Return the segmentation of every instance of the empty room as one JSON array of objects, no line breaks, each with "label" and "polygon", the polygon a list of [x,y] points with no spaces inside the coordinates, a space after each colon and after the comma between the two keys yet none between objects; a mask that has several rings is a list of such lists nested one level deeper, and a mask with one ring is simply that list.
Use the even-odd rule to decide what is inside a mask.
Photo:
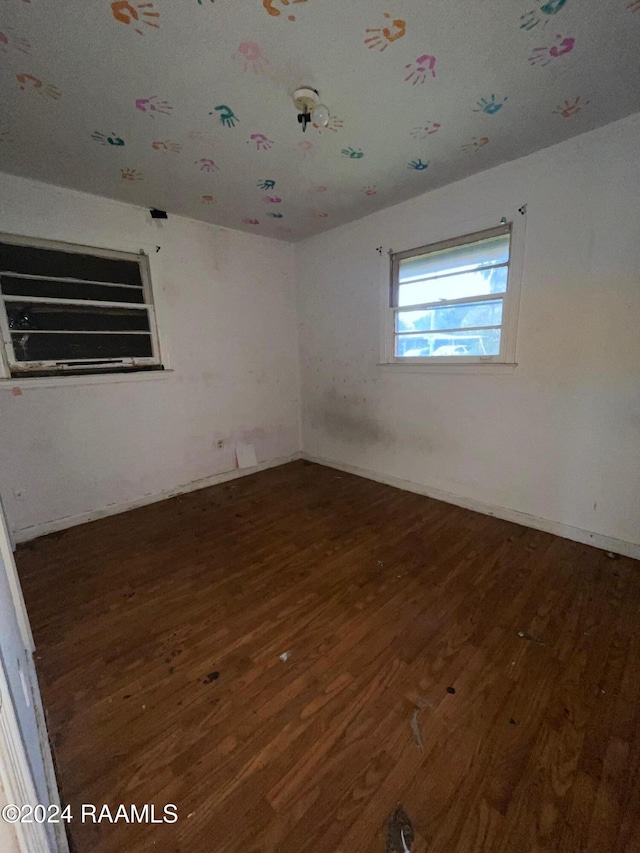
[{"label": "empty room", "polygon": [[640,174],[640,0],[393,0],[113,0],[1,0],[0,5],[0,851],[10,853],[640,853]]}]

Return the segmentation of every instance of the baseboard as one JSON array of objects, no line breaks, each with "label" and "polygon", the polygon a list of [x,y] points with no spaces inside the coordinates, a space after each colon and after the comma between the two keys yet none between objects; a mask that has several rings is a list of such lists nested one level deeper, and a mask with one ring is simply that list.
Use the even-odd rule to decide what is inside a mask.
[{"label": "baseboard", "polygon": [[237,469],[200,479],[158,493],[146,495],[130,501],[110,505],[94,511],[90,511],[73,516],[67,516],[23,528],[13,532],[14,542],[19,543],[29,541],[35,538],[105,517],[117,514],[214,485],[216,485],[295,461],[301,458],[301,453],[297,451],[290,455],[259,463],[255,466],[247,468]]},{"label": "baseboard", "polygon": [[471,498],[392,476],[388,476],[371,470],[316,456],[303,451],[301,455],[305,460],[349,473],[449,503],[481,513],[499,518],[585,544],[610,552],[640,560],[640,544],[629,542],[526,513],[504,507],[488,504]]}]

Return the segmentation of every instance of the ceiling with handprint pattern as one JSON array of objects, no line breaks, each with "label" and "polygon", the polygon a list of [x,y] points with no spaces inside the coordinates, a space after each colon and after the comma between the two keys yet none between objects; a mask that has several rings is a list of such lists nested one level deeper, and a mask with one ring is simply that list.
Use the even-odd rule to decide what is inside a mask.
[{"label": "ceiling with handprint pattern", "polygon": [[[638,50],[640,43],[640,0],[447,0],[105,0],[0,0],[0,170],[213,223],[292,242],[639,111]],[[304,85],[316,88],[331,114],[328,127],[300,129],[292,101],[293,90]]]}]

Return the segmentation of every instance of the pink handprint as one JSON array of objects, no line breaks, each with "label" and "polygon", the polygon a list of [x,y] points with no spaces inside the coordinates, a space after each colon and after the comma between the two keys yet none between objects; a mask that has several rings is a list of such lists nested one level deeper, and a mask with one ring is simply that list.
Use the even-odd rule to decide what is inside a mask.
[{"label": "pink handprint", "polygon": [[256,150],[266,150],[270,149],[273,145],[273,141],[268,139],[264,134],[259,133],[255,133],[250,135],[250,139],[246,142],[253,141],[256,143]]},{"label": "pink handprint", "polygon": [[267,204],[274,204],[281,203],[282,199],[279,197],[278,197],[267,196],[263,197],[263,202]]},{"label": "pink handprint", "polygon": [[636,12],[640,10],[640,0],[632,0],[632,2],[628,4],[626,8],[630,9],[632,12]]},{"label": "pink handprint", "polygon": [[531,65],[536,65],[545,66],[555,58],[562,56],[572,51],[575,44],[575,39],[571,37],[566,37],[563,39],[561,35],[557,35],[555,40],[559,43],[549,46],[543,46],[535,48],[528,60]]},{"label": "pink handprint", "polygon": [[[280,10],[274,7],[275,0],[263,0],[263,6],[270,15],[276,17],[280,16],[281,14]],[[289,6],[290,0],[285,0],[281,0],[283,6]],[[292,14],[287,16],[289,21],[295,21],[295,15]],[[307,2],[307,0],[291,0],[292,3],[296,3]]]},{"label": "pink handprint", "polygon": [[252,225],[257,225],[259,224],[259,220],[252,218],[244,218],[241,220],[243,224]]},{"label": "pink handprint", "polygon": [[406,81],[412,80],[412,85],[421,84],[425,82],[428,72],[434,78],[436,77],[435,68],[436,57],[426,54],[417,58],[414,63],[407,64],[404,68],[409,69],[409,75],[403,79]]},{"label": "pink handprint", "polygon": [[29,55],[31,48],[31,44],[26,39],[15,36],[9,32],[0,32],[0,52],[7,53],[11,50],[18,51]]},{"label": "pink handprint", "polygon": [[254,73],[260,73],[264,72],[269,64],[269,60],[263,55],[259,45],[254,42],[240,42],[236,55],[243,62],[243,72],[251,71]]},{"label": "pink handprint", "polygon": [[[139,9],[142,16],[142,22],[154,28],[159,28],[159,24],[153,21],[147,20],[149,18],[159,18],[159,12],[147,11],[153,9],[153,3],[149,2],[138,3],[135,8],[128,0],[115,0],[111,5],[112,13],[115,19],[127,25],[141,20],[138,11]],[[143,35],[143,31],[135,26],[134,28],[136,33]]]},{"label": "pink handprint", "polygon": [[415,127],[411,132],[411,137],[419,139],[425,139],[429,135],[436,133],[441,128],[441,124],[437,122],[427,122],[424,127]]},{"label": "pink handprint", "polygon": [[149,113],[153,119],[154,113],[156,112],[168,115],[173,108],[167,101],[160,100],[155,95],[148,98],[140,98],[135,101],[136,110],[137,109],[144,113]]},{"label": "pink handprint", "polygon": [[201,171],[211,172],[215,170],[219,170],[219,168],[213,160],[209,158],[203,158],[194,162],[197,166],[199,163]]},{"label": "pink handprint", "polygon": [[377,192],[375,185],[373,186],[368,186],[363,189],[363,191],[367,196],[371,196],[376,194]]},{"label": "pink handprint", "polygon": [[315,156],[315,146],[308,140],[303,140],[297,145],[303,152],[304,157],[311,157]]}]

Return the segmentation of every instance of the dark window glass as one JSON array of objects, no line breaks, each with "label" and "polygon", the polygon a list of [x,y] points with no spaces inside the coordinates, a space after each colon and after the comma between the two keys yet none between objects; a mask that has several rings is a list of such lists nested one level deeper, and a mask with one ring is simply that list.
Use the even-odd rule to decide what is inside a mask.
[{"label": "dark window glass", "polygon": [[6,308],[10,330],[73,331],[150,331],[148,314],[146,310],[118,308],[94,308],[38,303],[20,303],[6,302]]},{"label": "dark window glass", "polygon": [[134,358],[153,357],[151,336],[143,334],[65,334],[31,333],[27,331],[11,333],[12,340],[17,361],[57,361],[83,359]]},{"label": "dark window glass", "polygon": [[70,282],[41,279],[17,278],[2,275],[0,282],[4,296],[26,296],[57,299],[89,300],[98,301],[144,304],[144,296],[142,288],[132,287],[121,287],[80,282]]},{"label": "dark window glass", "polygon": [[6,243],[0,243],[0,272],[7,272],[95,281],[101,281],[142,286],[139,262],[134,261],[111,259],[73,252],[67,252]]}]

